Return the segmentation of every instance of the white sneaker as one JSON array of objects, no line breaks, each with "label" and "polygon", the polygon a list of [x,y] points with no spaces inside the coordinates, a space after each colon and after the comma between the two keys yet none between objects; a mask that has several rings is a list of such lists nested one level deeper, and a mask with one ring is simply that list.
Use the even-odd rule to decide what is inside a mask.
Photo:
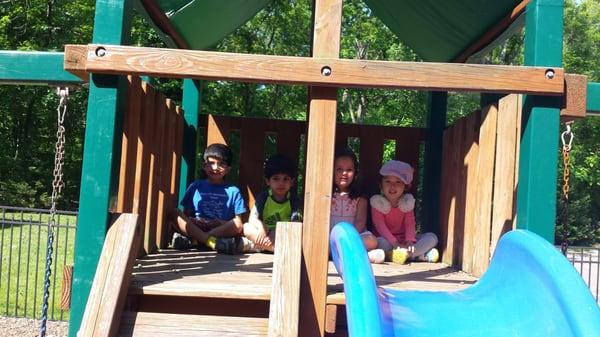
[{"label": "white sneaker", "polygon": [[427,262],[434,263],[438,262],[439,258],[439,251],[435,248],[433,248],[425,254],[425,258]]},{"label": "white sneaker", "polygon": [[375,249],[368,252],[369,261],[372,263],[377,264],[383,263],[385,259],[385,252],[381,249]]}]

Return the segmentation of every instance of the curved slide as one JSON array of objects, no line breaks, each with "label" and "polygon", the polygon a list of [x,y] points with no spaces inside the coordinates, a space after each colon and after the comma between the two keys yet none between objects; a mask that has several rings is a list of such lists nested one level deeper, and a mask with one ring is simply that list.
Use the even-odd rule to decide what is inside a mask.
[{"label": "curved slide", "polygon": [[525,336],[529,337],[574,336],[600,337],[600,309],[580,276],[566,259],[551,245],[534,233],[523,230],[513,230],[502,237],[487,271],[477,283],[463,290],[454,292],[406,291],[378,288],[361,239],[352,224],[340,223],[333,228],[330,239],[333,259],[339,274],[343,277],[349,335],[353,337],[414,336],[455,336],[466,337]]}]

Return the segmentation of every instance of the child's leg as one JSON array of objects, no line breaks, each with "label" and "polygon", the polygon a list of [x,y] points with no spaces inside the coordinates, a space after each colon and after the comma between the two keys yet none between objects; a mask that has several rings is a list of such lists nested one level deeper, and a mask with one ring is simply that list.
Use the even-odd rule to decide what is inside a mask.
[{"label": "child's leg", "polygon": [[370,232],[366,231],[362,233],[361,232],[360,236],[364,244],[367,251],[370,251],[377,248],[378,244],[377,238]]},{"label": "child's leg", "polygon": [[377,237],[377,248],[383,249],[386,252],[392,251],[394,247],[393,247],[391,243],[388,242],[385,238],[381,237]]},{"label": "child's leg", "polygon": [[265,236],[266,234],[262,225],[262,224],[255,222],[247,222],[249,223],[244,223],[243,228],[243,235],[251,241],[256,243],[257,238],[262,237],[260,236]]},{"label": "child's leg", "polygon": [[210,236],[205,232],[201,230],[198,226],[194,224],[192,220],[190,219],[178,209],[171,215],[171,223],[175,228],[175,229],[186,236],[199,242],[205,244],[209,241]]},{"label": "child's leg", "polygon": [[415,249],[412,255],[414,257],[418,257],[425,254],[437,245],[438,241],[437,236],[433,233],[428,232],[418,236],[417,241],[414,246]]}]

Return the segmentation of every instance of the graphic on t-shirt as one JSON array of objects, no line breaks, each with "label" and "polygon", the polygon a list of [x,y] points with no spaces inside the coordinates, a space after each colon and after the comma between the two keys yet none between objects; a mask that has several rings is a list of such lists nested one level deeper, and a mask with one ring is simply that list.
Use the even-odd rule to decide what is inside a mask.
[{"label": "graphic on t-shirt", "polygon": [[211,219],[224,219],[224,212],[227,208],[227,203],[228,197],[226,193],[221,194],[217,193],[202,193],[202,202],[199,203],[200,214],[204,217]]}]

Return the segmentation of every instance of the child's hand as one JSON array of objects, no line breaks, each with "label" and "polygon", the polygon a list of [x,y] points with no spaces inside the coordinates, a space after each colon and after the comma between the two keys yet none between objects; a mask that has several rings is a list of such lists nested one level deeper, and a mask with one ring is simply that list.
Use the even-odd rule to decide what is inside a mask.
[{"label": "child's hand", "polygon": [[415,247],[414,246],[415,242],[411,241],[406,241],[405,244],[408,251],[411,256],[415,251]]}]

